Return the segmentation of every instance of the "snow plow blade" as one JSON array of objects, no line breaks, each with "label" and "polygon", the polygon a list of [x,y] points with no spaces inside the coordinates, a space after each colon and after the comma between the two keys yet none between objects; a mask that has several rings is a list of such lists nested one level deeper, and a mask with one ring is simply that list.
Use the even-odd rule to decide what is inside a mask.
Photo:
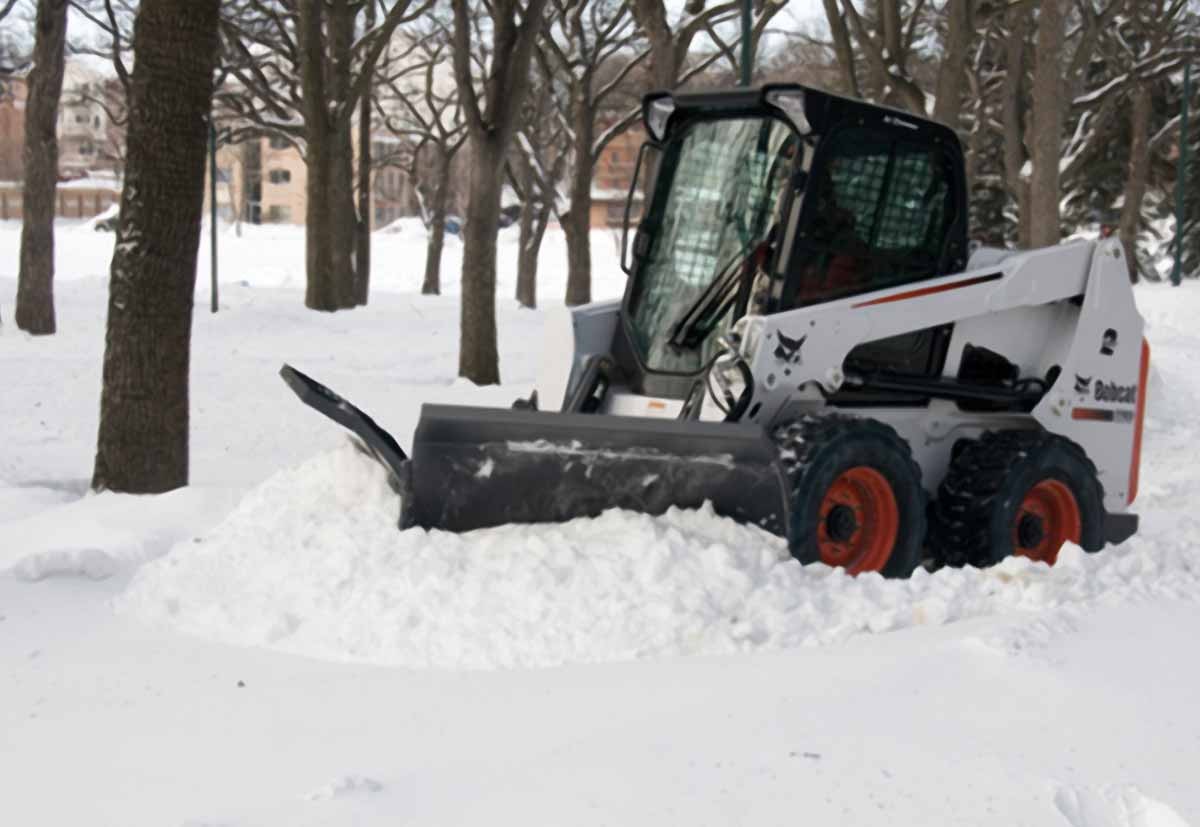
[{"label": "snow plow blade", "polygon": [[595,516],[612,507],[659,515],[672,506],[695,509],[709,500],[716,513],[787,536],[787,489],[774,444],[758,426],[426,404],[422,408],[410,459],[392,436],[365,413],[322,384],[286,364],[280,374],[302,402],[356,434],[363,450],[387,468],[391,483],[402,499],[401,528],[416,526],[460,532],[512,523],[543,523]]},{"label": "snow plow blade", "polygon": [[423,409],[414,440],[409,472],[409,500],[404,507],[403,524],[460,531],[511,523],[543,523],[593,516],[613,507],[660,515],[672,506],[695,508],[710,500],[717,513],[786,536],[786,491],[776,449],[760,427],[605,415],[571,414],[426,404]]}]

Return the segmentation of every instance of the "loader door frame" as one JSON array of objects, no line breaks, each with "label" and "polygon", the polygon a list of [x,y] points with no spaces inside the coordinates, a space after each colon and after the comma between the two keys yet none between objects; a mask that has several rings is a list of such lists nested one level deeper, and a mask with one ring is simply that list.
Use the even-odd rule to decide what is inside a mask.
[{"label": "loader door frame", "polygon": [[[834,125],[823,135],[815,151],[795,240],[787,252],[783,292],[777,311],[843,299],[854,295],[928,280],[962,271],[966,264],[966,188],[961,150],[956,139],[946,137],[939,125],[907,120],[893,112],[868,108],[858,110]],[[868,238],[864,247],[842,251],[841,259],[871,260],[908,267],[909,272],[881,283],[871,278],[823,293],[810,289],[805,297],[805,280],[819,273],[813,262],[820,259],[819,276],[828,281],[839,252],[835,249],[822,250],[814,236],[821,224],[830,224],[829,203],[820,196],[823,188],[832,188],[833,165],[839,158],[847,157],[846,147],[865,135],[886,153],[886,164],[873,206],[872,236],[879,236],[879,225],[898,175],[897,156],[918,157],[926,152],[944,179],[946,191],[939,206],[944,212],[940,234],[925,240],[939,252],[926,264],[903,262],[873,245],[877,238]],[[927,327],[857,346],[846,358],[845,369],[861,371],[884,370],[915,377],[935,377],[943,371],[953,327],[952,323]],[[928,396],[894,392],[841,391],[830,398],[830,404],[846,407],[928,404]]]}]

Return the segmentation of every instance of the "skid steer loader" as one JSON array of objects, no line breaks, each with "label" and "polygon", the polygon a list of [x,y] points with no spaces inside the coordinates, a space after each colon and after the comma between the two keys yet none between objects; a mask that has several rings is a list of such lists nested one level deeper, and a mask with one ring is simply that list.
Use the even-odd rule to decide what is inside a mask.
[{"label": "skid steer loader", "polygon": [[536,392],[510,409],[424,405],[409,455],[363,412],[286,364],[282,375],[303,401],[350,429],[389,470],[402,498],[400,525],[463,531],[506,523],[561,521],[616,507],[652,513],[711,502],[716,512],[786,537],[796,559],[904,577],[920,564],[988,566],[1013,553],[1052,563],[1067,540],[1093,552],[1132,535],[1149,356],[1119,241],[1081,242],[1025,252],[968,246],[964,157],[953,130],[911,115],[792,84],[709,93],[648,95],[643,110],[646,133],[625,213],[627,233],[641,181],[653,175],[624,267],[630,276],[624,298],[551,313]]}]

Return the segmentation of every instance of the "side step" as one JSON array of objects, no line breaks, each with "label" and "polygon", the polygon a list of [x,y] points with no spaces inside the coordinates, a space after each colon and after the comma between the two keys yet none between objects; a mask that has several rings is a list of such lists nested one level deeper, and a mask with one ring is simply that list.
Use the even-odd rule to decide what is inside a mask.
[{"label": "side step", "polygon": [[378,425],[371,417],[327,387],[285,363],[280,371],[280,375],[301,401],[308,406],[348,429],[360,439],[367,449],[392,474],[394,484],[403,486],[408,474],[408,457],[392,436]]}]

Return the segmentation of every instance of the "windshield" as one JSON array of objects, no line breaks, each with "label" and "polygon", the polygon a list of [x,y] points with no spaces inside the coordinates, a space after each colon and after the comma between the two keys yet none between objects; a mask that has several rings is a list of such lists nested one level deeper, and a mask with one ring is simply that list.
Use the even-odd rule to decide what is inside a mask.
[{"label": "windshield", "polygon": [[732,323],[732,312],[715,324],[698,347],[679,347],[669,343],[673,330],[717,277],[741,266],[768,235],[789,173],[796,140],[795,132],[782,121],[764,117],[707,121],[694,124],[669,143],[664,154],[651,223],[658,225],[648,258],[642,262],[630,306],[631,336],[646,367],[652,371],[687,374],[699,371],[720,333]]}]

